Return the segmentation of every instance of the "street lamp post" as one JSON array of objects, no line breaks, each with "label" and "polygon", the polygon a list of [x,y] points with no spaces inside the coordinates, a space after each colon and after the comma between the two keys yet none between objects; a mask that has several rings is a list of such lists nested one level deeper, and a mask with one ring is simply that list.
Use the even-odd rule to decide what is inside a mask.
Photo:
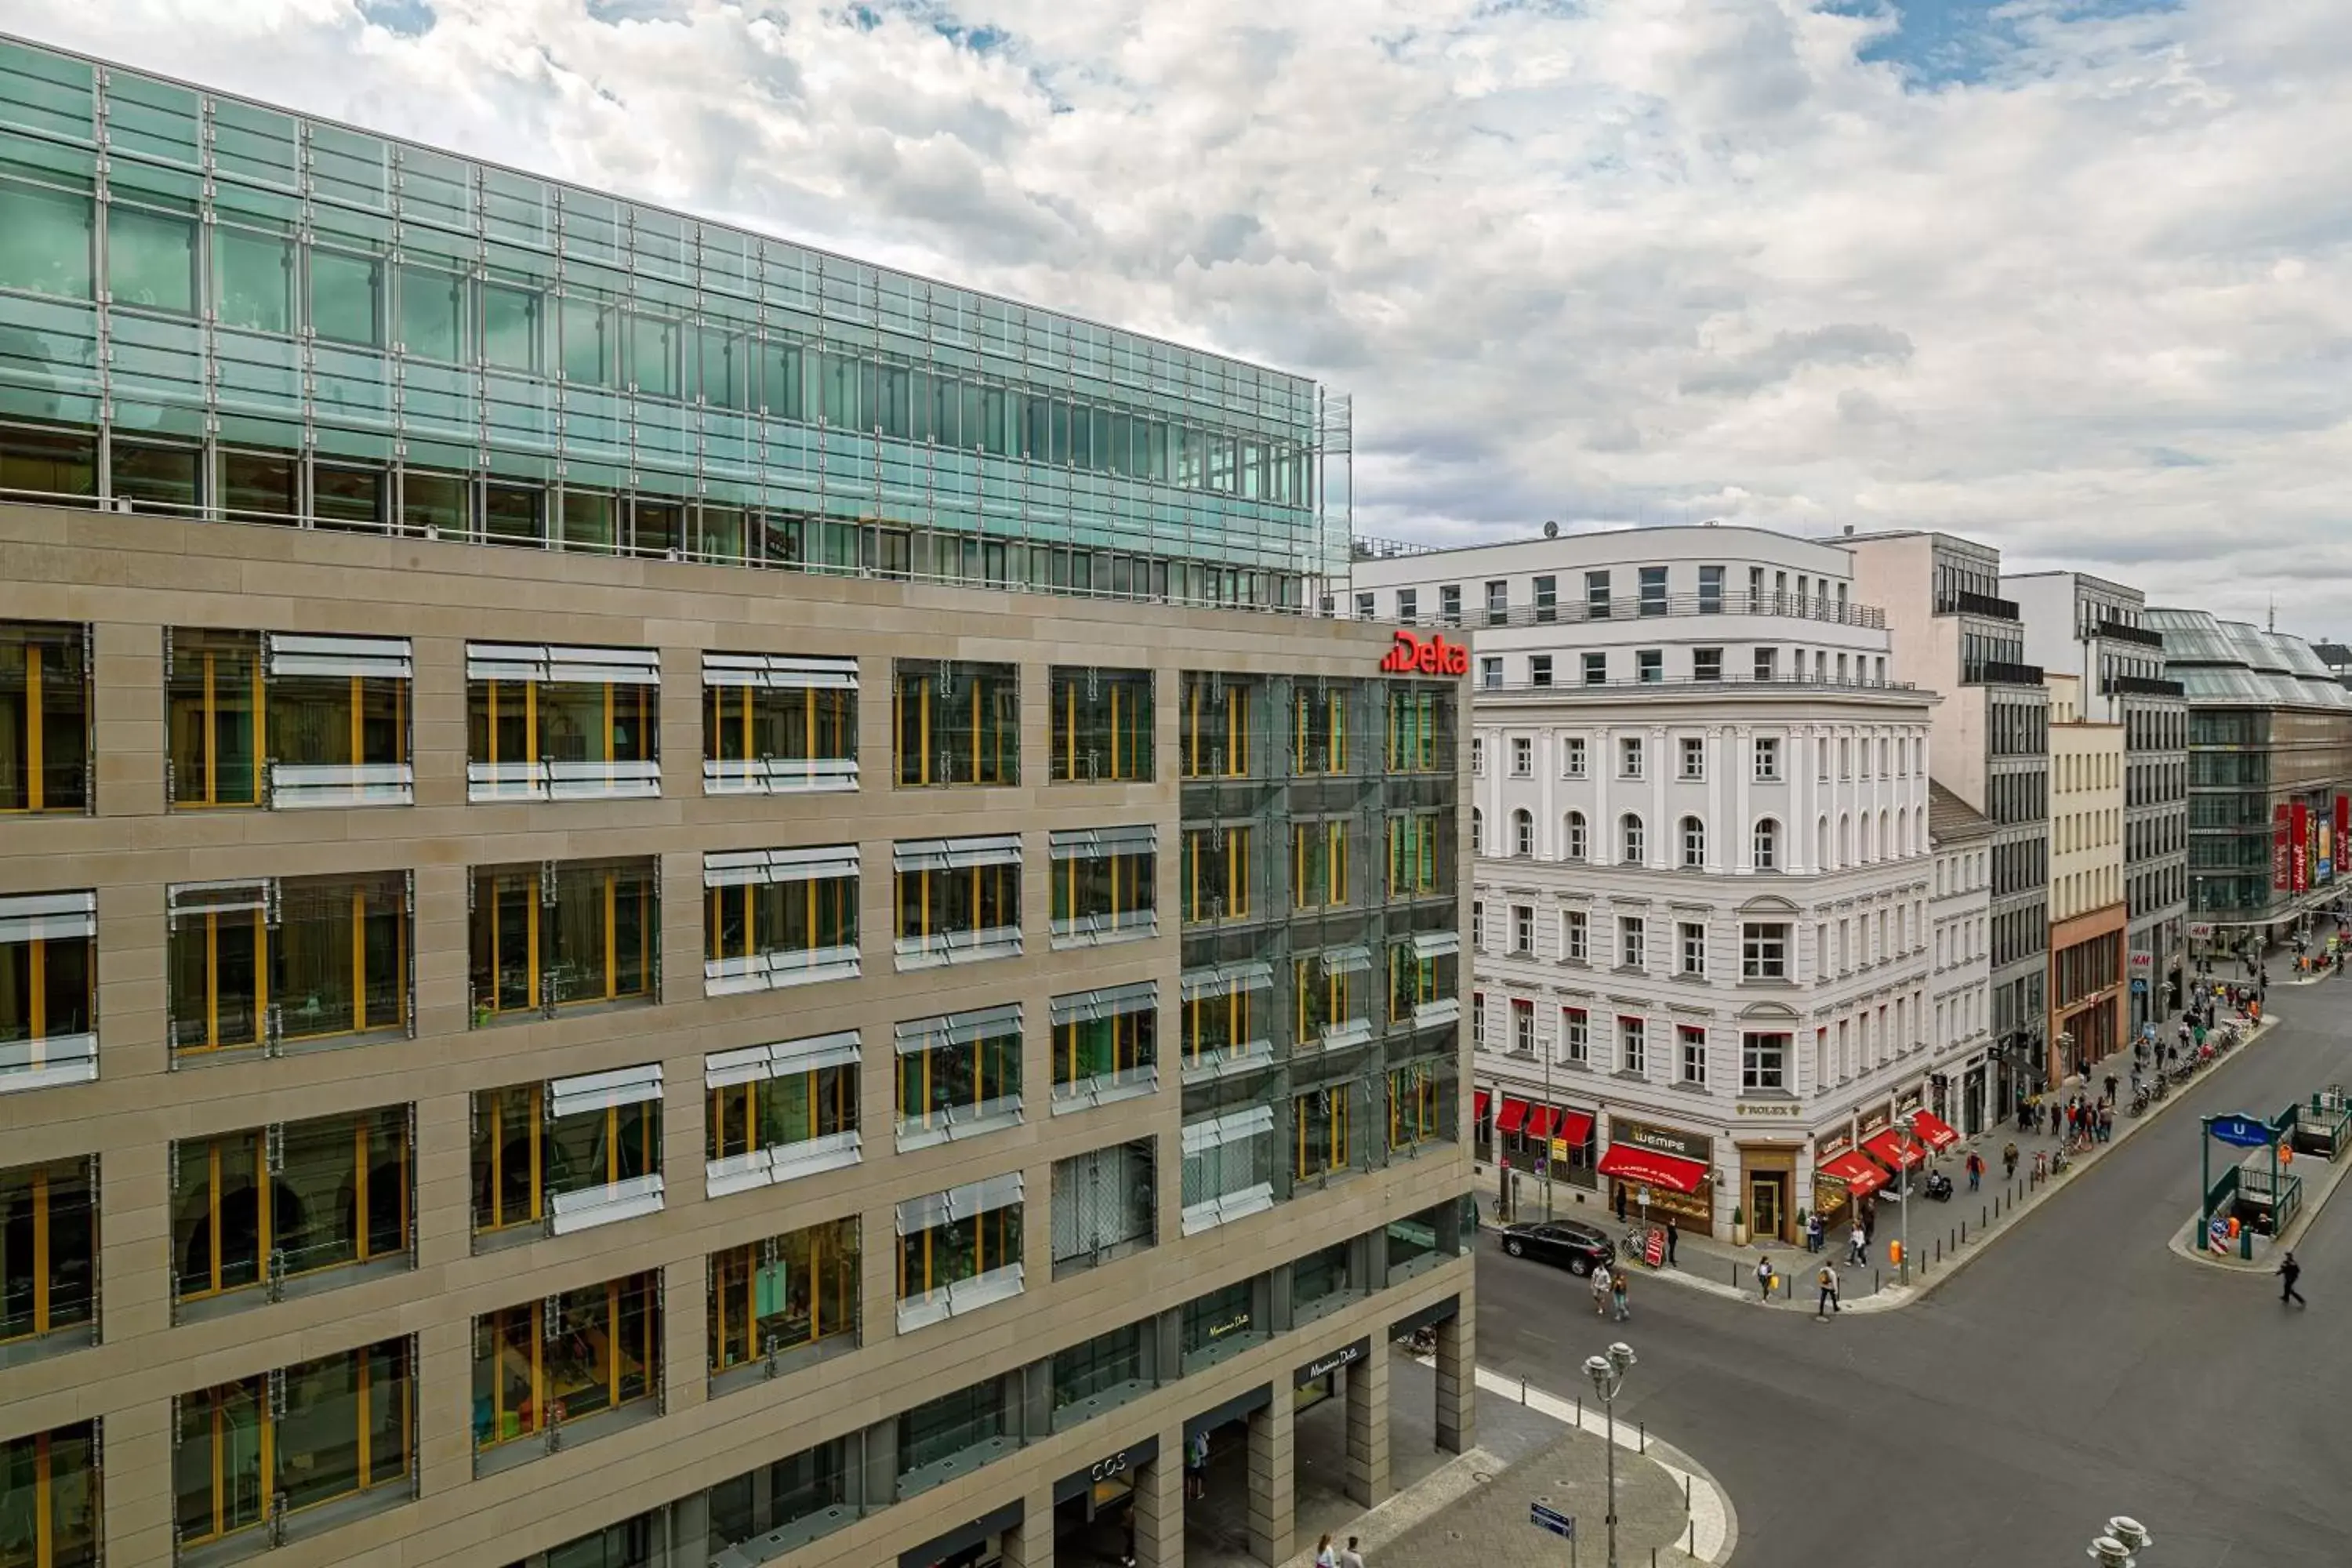
[{"label": "street lamp post", "polygon": [[1626,1371],[1635,1364],[1637,1358],[1629,1345],[1622,1342],[1612,1342],[1605,1353],[1588,1357],[1583,1366],[1607,1415],[1607,1480],[1605,1526],[1608,1568],[1619,1568],[1615,1482],[1613,1402],[1621,1389]]},{"label": "street lamp post", "polygon": [[[1552,1167],[1553,1142],[1550,1128],[1546,1129],[1541,1167],[1544,1182],[1544,1214],[1547,1223],[1553,1219],[1553,1183],[1556,1176]],[[1546,1047],[1543,1057],[1543,1108],[1547,1117],[1552,1113],[1551,1089],[1552,1052]]]},{"label": "street lamp post", "polygon": [[1924,1147],[1916,1144],[1905,1120],[1899,1116],[1895,1119],[1894,1131],[1901,1169],[1897,1178],[1903,1184],[1903,1200],[1900,1223],[1902,1257],[1899,1268],[1899,1283],[1907,1285],[1911,1251],[1908,1237],[1908,1221],[1911,1209],[1918,1195],[1909,1178],[1909,1155],[1913,1148],[1921,1147],[1924,1160]]}]

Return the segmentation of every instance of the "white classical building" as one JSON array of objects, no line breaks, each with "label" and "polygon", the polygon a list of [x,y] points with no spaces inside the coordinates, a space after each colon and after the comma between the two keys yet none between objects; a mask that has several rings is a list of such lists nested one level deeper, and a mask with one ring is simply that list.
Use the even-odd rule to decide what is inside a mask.
[{"label": "white classical building", "polygon": [[1987,1131],[1997,1119],[1990,1050],[1992,1043],[1990,1001],[1990,850],[1995,825],[1948,790],[1930,781],[1929,835],[1934,868],[1929,906],[1932,937],[1928,1107],[1967,1137]]},{"label": "white classical building", "polygon": [[1885,683],[1886,634],[1875,612],[1853,601],[1843,550],[1750,530],[1702,528],[1611,532],[1448,552],[1360,555],[1354,574],[1361,614],[1467,626],[1474,658],[1475,1026],[1482,1154],[1613,1200],[1620,1185],[1693,1226],[1793,1237],[1802,1211],[1843,1207],[1853,1177],[1867,1191],[1894,1120],[1948,1138],[1940,1119],[1915,1121],[1931,1083],[1928,728],[1934,695]]}]

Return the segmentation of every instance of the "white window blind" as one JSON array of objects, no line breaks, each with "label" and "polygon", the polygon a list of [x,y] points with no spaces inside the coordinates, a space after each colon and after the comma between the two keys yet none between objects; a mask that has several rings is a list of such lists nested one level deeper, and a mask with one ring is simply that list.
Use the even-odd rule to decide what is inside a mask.
[{"label": "white window blind", "polygon": [[277,634],[265,635],[268,673],[273,677],[333,677],[410,679],[414,676],[410,639]]},{"label": "white window blind", "polygon": [[556,1119],[604,1109],[662,1099],[663,1069],[659,1063],[551,1080],[548,1086],[548,1114]]},{"label": "white window blind", "polygon": [[992,1037],[1020,1032],[1023,1008],[1016,1003],[898,1023],[895,1026],[896,1053],[901,1056],[929,1048],[970,1044]]},{"label": "white window blind", "polygon": [[541,681],[578,684],[659,685],[659,650],[656,648],[605,648],[541,645],[467,643],[467,654],[468,680]]},{"label": "white window blind", "polygon": [[1018,1172],[1003,1173],[943,1192],[900,1202],[896,1206],[897,1231],[901,1236],[915,1235],[952,1220],[963,1220],[1018,1204],[1023,1200],[1023,1175]]},{"label": "white window blind", "polygon": [[856,658],[708,652],[701,657],[705,686],[747,686],[782,689],[845,689],[854,691],[859,689],[858,667]]},{"label": "white window blind", "polygon": [[773,1044],[761,1045],[706,1056],[705,1079],[707,1089],[718,1089],[814,1071],[827,1068],[857,1064],[861,1059],[861,1033],[854,1029]]},{"label": "white window blind", "polygon": [[1019,864],[1022,858],[1022,841],[1017,834],[955,839],[906,841],[893,846],[894,868],[898,872],[951,869],[999,864]]},{"label": "white window blind", "polygon": [[1052,997],[1050,1005],[1052,1023],[1056,1026],[1149,1011],[1156,1006],[1157,983],[1140,982],[1123,985]]},{"label": "white window blind", "polygon": [[11,943],[33,941],[95,936],[95,892],[81,891],[0,898],[0,942]]},{"label": "white window blind", "polygon": [[704,883],[709,888],[856,878],[860,868],[860,851],[856,845],[787,849],[707,852],[703,858]]},{"label": "white window blind", "polygon": [[1084,829],[1053,831],[1050,839],[1050,858],[1056,861],[1105,858],[1116,855],[1154,853],[1157,846],[1157,829],[1152,824]]}]

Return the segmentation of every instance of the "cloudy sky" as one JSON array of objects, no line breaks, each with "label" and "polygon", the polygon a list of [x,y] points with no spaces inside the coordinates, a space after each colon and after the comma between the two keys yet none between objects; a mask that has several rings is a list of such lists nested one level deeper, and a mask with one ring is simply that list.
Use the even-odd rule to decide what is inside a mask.
[{"label": "cloudy sky", "polygon": [[1314,374],[1354,396],[1358,531],[1441,542],[1716,516],[1810,532],[1902,525],[1944,526],[2000,543],[2016,568],[2077,564],[2189,603],[2312,634],[2352,634],[2352,7],[2335,0],[9,0],[0,26]]}]

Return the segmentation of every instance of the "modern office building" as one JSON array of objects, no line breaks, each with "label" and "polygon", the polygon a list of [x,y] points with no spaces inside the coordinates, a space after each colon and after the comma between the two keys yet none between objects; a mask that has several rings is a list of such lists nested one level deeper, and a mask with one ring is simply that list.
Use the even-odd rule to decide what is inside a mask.
[{"label": "modern office building", "polygon": [[2189,710],[2189,917],[2196,956],[2263,947],[2296,932],[2312,910],[2337,900],[2340,847],[2352,825],[2352,696],[2302,639],[2191,609],[2150,608],[2147,624],[2163,637],[2167,677],[2182,683]]},{"label": "modern office building", "polygon": [[1929,785],[1928,832],[1935,866],[1929,915],[1934,942],[1931,975],[1930,1110],[1969,1137],[1988,1130],[1999,1117],[1992,1100],[1993,1073],[1990,1016],[1990,822],[1932,779]]},{"label": "modern office building", "polygon": [[2049,689],[2051,877],[2049,958],[2048,1081],[2060,1085],[2126,1044],[2129,1037],[2126,986],[2125,816],[2126,756],[2124,724],[2084,718],[2081,696],[2083,679],[2071,673],[2046,676]]},{"label": "modern office building", "polygon": [[[1311,384],[26,46],[0,47],[0,1556],[39,1568],[270,1562],[360,1568],[1035,1563],[1125,1512],[1140,1563],[1182,1561],[1181,1451],[1208,1434],[1218,1510],[1269,1563],[1290,1556],[1297,1450],[1327,1442],[1352,1496],[1385,1494],[1391,1390],[1418,1373],[1445,1447],[1474,1440],[1459,965],[1461,680],[1385,665],[1388,629],[1216,605],[1312,605],[1336,500],[1320,481]],[[1394,1332],[1435,1326],[1434,1373],[1385,1353]]]},{"label": "modern office building", "polygon": [[2000,595],[2000,556],[1995,548],[1937,531],[1892,531],[1835,540],[1853,555],[1856,593],[1886,615],[1894,678],[1939,693],[1931,738],[1931,776],[1996,826],[1993,844],[1991,984],[1995,1107],[2006,1115],[2019,1093],[2039,1087],[2045,1062],[2049,871],[2047,698],[2041,668],[2026,661],[2020,606]]},{"label": "modern office building", "polygon": [[[1358,613],[1476,627],[1474,647],[1475,1132],[1486,1157],[1553,1184],[1553,1208],[1646,1189],[1651,1212],[1704,1232],[1795,1237],[1801,1213],[1842,1211],[1854,1173],[1867,1190],[1885,1174],[1856,1152],[1923,1108],[1931,1081],[1927,737],[1933,697],[1886,681],[1887,634],[1880,613],[1854,598],[1843,550],[1754,530],[1703,527],[1591,533],[1438,552],[1375,545],[1358,562]],[[1519,1210],[1546,1202],[1543,1187],[1519,1182]]]},{"label": "modern office building", "polygon": [[2048,572],[2002,576],[2002,592],[2021,608],[2028,659],[2050,671],[2077,676],[2082,716],[2090,722],[2122,724],[2126,747],[2125,862],[2130,1029],[2164,1019],[2178,1006],[2185,976],[2188,870],[2188,706],[2179,680],[2165,675],[2163,636],[2147,625],[2144,596],[2137,589],[2077,572]]}]

